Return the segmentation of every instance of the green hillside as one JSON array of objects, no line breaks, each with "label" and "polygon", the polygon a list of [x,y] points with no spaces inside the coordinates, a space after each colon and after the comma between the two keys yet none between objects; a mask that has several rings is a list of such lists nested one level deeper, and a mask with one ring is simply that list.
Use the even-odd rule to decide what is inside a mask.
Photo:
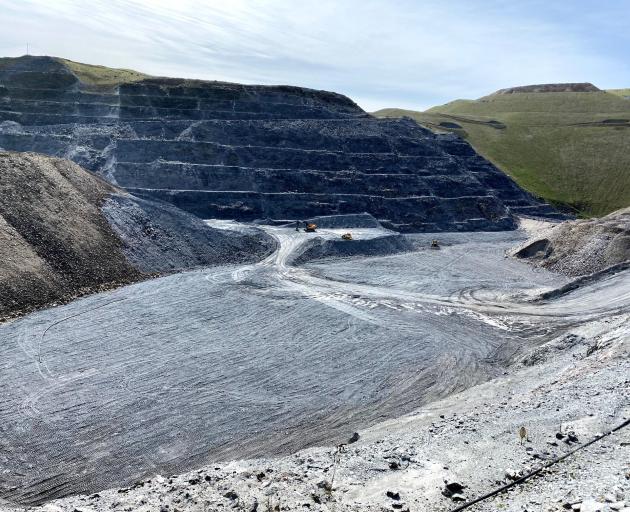
[{"label": "green hillside", "polygon": [[421,112],[398,109],[382,109],[374,115],[385,117],[409,116],[433,130],[455,132],[466,138],[479,152],[509,174],[524,188],[556,204],[565,206],[584,216],[599,216],[630,205],[630,100],[624,98],[623,89],[613,93],[605,91],[589,92],[547,92],[494,94],[475,100],[458,100]]},{"label": "green hillside", "polygon": [[112,86],[124,83],[139,81],[149,77],[147,75],[133,70],[110,68],[104,66],[79,63],[67,59],[55,58],[60,62],[70,69],[84,84],[95,86]]}]

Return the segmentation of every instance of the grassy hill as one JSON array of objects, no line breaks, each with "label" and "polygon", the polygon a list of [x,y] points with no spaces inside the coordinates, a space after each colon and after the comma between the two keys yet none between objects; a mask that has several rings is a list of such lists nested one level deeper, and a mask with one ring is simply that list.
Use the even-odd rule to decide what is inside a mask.
[{"label": "grassy hill", "polygon": [[104,66],[79,63],[66,59],[56,58],[56,60],[62,63],[68,68],[85,84],[95,86],[112,86],[124,83],[139,81],[149,77],[150,76],[133,70],[110,68]]},{"label": "grassy hill", "polygon": [[521,186],[555,204],[565,206],[583,216],[599,216],[630,205],[630,100],[623,97],[628,90],[580,92],[521,92],[523,87],[495,93],[477,100],[456,100],[423,112],[398,109],[385,109],[375,112],[375,116],[386,117],[410,116],[430,129],[455,132],[465,138],[483,155],[514,178]]}]

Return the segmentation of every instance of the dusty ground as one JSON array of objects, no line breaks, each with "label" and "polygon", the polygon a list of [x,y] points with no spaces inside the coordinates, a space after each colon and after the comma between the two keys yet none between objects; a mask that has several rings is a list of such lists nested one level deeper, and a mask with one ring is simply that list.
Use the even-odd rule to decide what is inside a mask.
[{"label": "dusty ground", "polygon": [[[573,428],[581,441],[623,417],[628,383],[627,330],[630,287],[626,274],[613,275],[544,303],[530,301],[538,292],[566,283],[566,279],[504,257],[504,251],[524,237],[522,233],[442,234],[440,251],[429,250],[430,235],[414,237],[415,252],[377,258],[333,258],[295,267],[288,262],[310,236],[285,228],[266,228],[280,242],[278,251],[258,264],[185,273],[129,287],[34,315],[0,329],[6,347],[0,391],[7,405],[2,420],[3,498],[35,503],[69,493],[98,491],[100,498],[69,498],[54,505],[64,509],[143,510],[158,510],[164,505],[181,510],[216,510],[235,505],[250,511],[255,499],[261,509],[280,500],[282,509],[377,510],[404,502],[401,508],[445,510],[455,504],[440,494],[444,478],[466,484],[465,499],[486,491],[505,477],[506,469],[517,471],[569,446],[547,447],[561,423],[579,422]],[[215,464],[169,481],[156,479],[133,490],[100,492],[102,488],[126,485],[158,473],[166,475],[218,461],[276,453],[281,457]],[[341,454],[331,493],[323,481],[332,479],[334,448],[310,448],[295,455],[287,455],[312,445],[335,446],[356,431],[362,438]],[[499,379],[426,407],[427,403],[495,377]],[[515,432],[525,424],[533,441],[521,449]],[[356,229],[357,238],[377,240],[388,232]],[[614,456],[611,487],[622,465]],[[323,237],[339,238],[340,230],[323,230]],[[386,497],[387,490],[400,493],[401,500]]]},{"label": "dusty ground", "polygon": [[[626,314],[585,324],[529,353],[504,376],[421,408],[412,414],[385,422],[361,432],[359,440],[340,451],[334,448],[311,448],[286,457],[248,460],[213,465],[178,476],[158,476],[130,488],[100,492],[92,496],[73,497],[46,505],[42,511],[171,511],[262,510],[377,511],[392,510],[449,511],[462,503],[444,495],[445,481],[463,484],[462,500],[470,500],[518,477],[577,447],[629,418],[630,366],[630,317]],[[521,485],[471,507],[472,511],[545,511],[578,510],[625,510],[630,497],[630,427],[596,442]],[[517,432],[524,425],[529,437],[522,445]]]}]

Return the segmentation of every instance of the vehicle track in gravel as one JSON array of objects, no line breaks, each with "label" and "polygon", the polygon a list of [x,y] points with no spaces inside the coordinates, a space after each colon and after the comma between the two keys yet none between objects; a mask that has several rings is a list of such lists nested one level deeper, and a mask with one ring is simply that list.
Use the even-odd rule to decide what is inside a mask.
[{"label": "vehicle track in gravel", "polygon": [[[428,251],[378,258],[348,258],[292,267],[290,260],[312,236],[285,228],[269,227],[265,230],[280,242],[276,252],[257,264],[212,268],[173,275],[86,298],[0,326],[3,354],[0,364],[0,465],[8,470],[0,476],[0,498],[23,504],[41,503],[64,495],[124,485],[157,472],[178,472],[214,460],[290,452],[313,444],[338,442],[357,429],[410,411],[426,402],[493,377],[519,351],[577,323],[629,308],[630,284],[622,273],[543,304],[522,299],[533,296],[538,288],[563,285],[566,280],[501,257],[501,251],[512,243],[498,235],[451,235],[455,243],[436,252]],[[356,238],[383,236],[382,230],[352,230]],[[339,230],[322,230],[318,236],[339,237]],[[248,229],[225,222],[226,229]]]}]

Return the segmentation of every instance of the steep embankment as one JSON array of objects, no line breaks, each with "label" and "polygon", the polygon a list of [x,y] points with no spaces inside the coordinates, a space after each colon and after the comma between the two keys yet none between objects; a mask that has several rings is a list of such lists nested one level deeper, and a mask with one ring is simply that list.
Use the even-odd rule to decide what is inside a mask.
[{"label": "steep embankment", "polygon": [[198,219],[169,205],[134,198],[71,162],[41,155],[0,152],[0,286],[0,318],[56,301],[63,301],[79,294],[142,279],[148,273],[185,268],[206,264],[254,261],[274,249],[273,241],[260,232],[249,235],[214,230],[206,226]]},{"label": "steep embankment", "polygon": [[149,77],[129,71],[89,66],[48,57],[23,57],[6,60],[0,71],[0,148],[37,151],[71,159],[133,193],[166,200],[203,218],[292,220],[322,215],[370,213],[387,227],[402,231],[457,231],[514,229],[513,212],[554,216],[555,211],[522,191],[512,180],[474,152],[466,142],[449,135],[436,135],[409,120],[374,119],[347,97],[335,93],[288,86],[261,86]]},{"label": "steep embankment", "polygon": [[630,208],[626,208],[599,219],[565,222],[544,231],[513,250],[512,255],[526,260],[535,265],[571,276],[581,276],[598,272],[612,266],[630,261]]},{"label": "steep embankment", "polygon": [[630,174],[626,171],[630,166],[630,102],[624,90],[610,92],[599,90],[591,84],[548,84],[505,89],[477,100],[458,100],[421,112],[398,109],[386,109],[376,112],[376,116],[387,117],[409,116],[431,129],[457,133],[470,142],[475,149],[514,178],[523,188],[549,201],[564,205],[582,215],[602,215],[630,205]]}]

